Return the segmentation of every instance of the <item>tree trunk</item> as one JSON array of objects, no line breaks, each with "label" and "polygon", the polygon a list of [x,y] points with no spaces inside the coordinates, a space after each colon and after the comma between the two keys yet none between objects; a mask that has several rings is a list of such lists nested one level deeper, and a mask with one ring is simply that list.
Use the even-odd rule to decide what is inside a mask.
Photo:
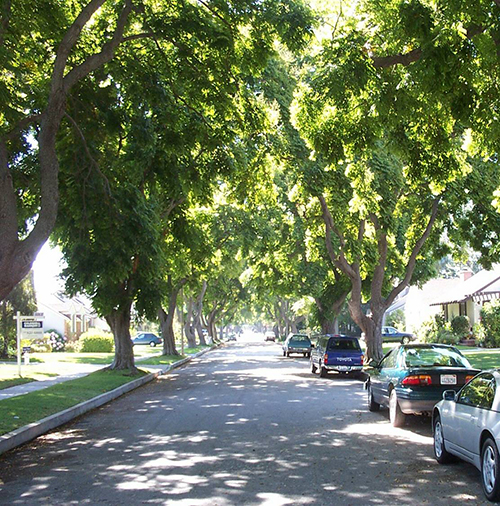
[{"label": "tree trunk", "polygon": [[114,336],[115,350],[115,357],[109,369],[114,370],[129,370],[134,374],[138,372],[134,362],[133,344],[132,343],[130,333],[131,309],[132,301],[123,304],[109,315],[105,316]]},{"label": "tree trunk", "polygon": [[158,313],[163,341],[163,355],[172,355],[177,356],[181,354],[176,350],[175,337],[173,326],[174,319],[177,302],[177,298],[180,290],[188,280],[184,279],[181,280],[178,285],[174,286],[172,284],[171,277],[169,276],[168,281],[168,285],[170,288],[169,302],[167,312],[161,306]]},{"label": "tree trunk", "polygon": [[207,283],[204,279],[201,291],[197,298],[195,306],[194,315],[194,326],[196,330],[198,336],[199,342],[201,346],[206,346],[206,342],[205,337],[203,331],[202,319],[203,309],[203,301],[207,288]]},{"label": "tree trunk", "polygon": [[193,298],[189,297],[188,301],[188,305],[186,319],[184,323],[184,332],[187,339],[188,348],[192,348],[196,347],[196,339],[195,335],[193,331]]},{"label": "tree trunk", "polygon": [[160,308],[158,311],[163,342],[163,355],[169,355],[180,356],[179,352],[176,350],[174,330],[173,329],[173,323],[175,311],[170,313],[165,312],[164,308]]}]

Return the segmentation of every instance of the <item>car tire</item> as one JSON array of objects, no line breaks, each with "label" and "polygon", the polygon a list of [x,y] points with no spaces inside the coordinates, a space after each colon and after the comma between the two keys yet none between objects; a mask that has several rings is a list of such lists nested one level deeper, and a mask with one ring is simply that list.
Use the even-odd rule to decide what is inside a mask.
[{"label": "car tire", "polygon": [[376,402],[375,402],[370,382],[367,387],[368,407],[369,411],[374,412],[376,412],[380,410],[380,404]]},{"label": "car tire", "polygon": [[313,361],[314,360],[311,360],[310,365],[310,369],[312,374],[315,374],[317,372],[317,368]]},{"label": "car tire", "polygon": [[153,341],[152,341],[148,344],[150,344],[150,347],[155,347],[156,345],[157,344]]},{"label": "car tire", "polygon": [[490,437],[488,437],[483,444],[481,452],[481,482],[483,489],[485,495],[489,501],[496,501],[500,500],[500,459],[498,450],[494,440]]},{"label": "car tire", "polygon": [[320,362],[319,366],[320,372],[320,377],[322,378],[326,378],[328,374],[328,373],[327,369],[323,366],[322,366]]},{"label": "car tire", "polygon": [[435,458],[439,464],[445,464],[449,463],[453,461],[453,456],[446,450],[444,440],[443,429],[439,414],[434,417],[433,429],[433,433],[434,441],[433,445],[434,453]]},{"label": "car tire", "polygon": [[286,355],[288,357],[290,357],[290,352],[287,352]]},{"label": "car tire", "polygon": [[404,424],[406,419],[406,415],[402,412],[398,401],[396,392],[394,388],[390,391],[389,404],[389,413],[390,421],[393,427],[402,427]]},{"label": "car tire", "polygon": [[402,338],[401,343],[404,344],[409,344],[410,342],[410,338],[407,336],[406,336]]},{"label": "car tire", "polygon": [[283,357],[286,357],[286,351],[283,351]]}]

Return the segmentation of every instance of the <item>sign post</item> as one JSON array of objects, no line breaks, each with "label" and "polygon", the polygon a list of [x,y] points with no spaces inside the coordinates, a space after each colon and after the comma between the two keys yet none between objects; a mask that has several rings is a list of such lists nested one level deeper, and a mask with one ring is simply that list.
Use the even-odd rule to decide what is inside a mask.
[{"label": "sign post", "polygon": [[[37,313],[33,316],[21,316],[19,311],[15,318],[17,321],[17,355],[18,371],[19,377],[22,377],[21,372],[21,353],[24,352],[26,356],[29,350],[21,350],[21,340],[30,340],[43,339],[43,313]],[[29,364],[29,357],[25,362]]]}]

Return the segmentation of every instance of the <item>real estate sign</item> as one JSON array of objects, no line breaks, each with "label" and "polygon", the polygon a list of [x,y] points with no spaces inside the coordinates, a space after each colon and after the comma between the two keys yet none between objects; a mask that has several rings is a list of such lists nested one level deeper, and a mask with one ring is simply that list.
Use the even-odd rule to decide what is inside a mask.
[{"label": "real estate sign", "polygon": [[21,321],[21,339],[30,340],[39,339],[43,339],[43,322],[39,320],[31,319],[25,319]]}]

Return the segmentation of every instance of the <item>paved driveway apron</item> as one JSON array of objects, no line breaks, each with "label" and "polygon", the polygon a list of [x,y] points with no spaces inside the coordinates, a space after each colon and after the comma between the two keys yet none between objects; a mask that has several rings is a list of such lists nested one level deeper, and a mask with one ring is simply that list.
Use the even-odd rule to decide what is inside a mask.
[{"label": "paved driveway apron", "polygon": [[309,373],[308,359],[282,357],[281,348],[275,343],[247,344],[235,343],[207,354],[181,369],[139,389],[23,447],[0,457],[0,504],[26,505],[45,504],[69,505],[126,504],[218,505],[373,504],[444,504],[466,501],[470,504],[485,504],[477,470],[463,462],[449,467],[438,466],[432,456],[430,421],[413,420],[404,429],[392,429],[385,413],[367,412],[362,382],[334,377],[322,379]]}]

